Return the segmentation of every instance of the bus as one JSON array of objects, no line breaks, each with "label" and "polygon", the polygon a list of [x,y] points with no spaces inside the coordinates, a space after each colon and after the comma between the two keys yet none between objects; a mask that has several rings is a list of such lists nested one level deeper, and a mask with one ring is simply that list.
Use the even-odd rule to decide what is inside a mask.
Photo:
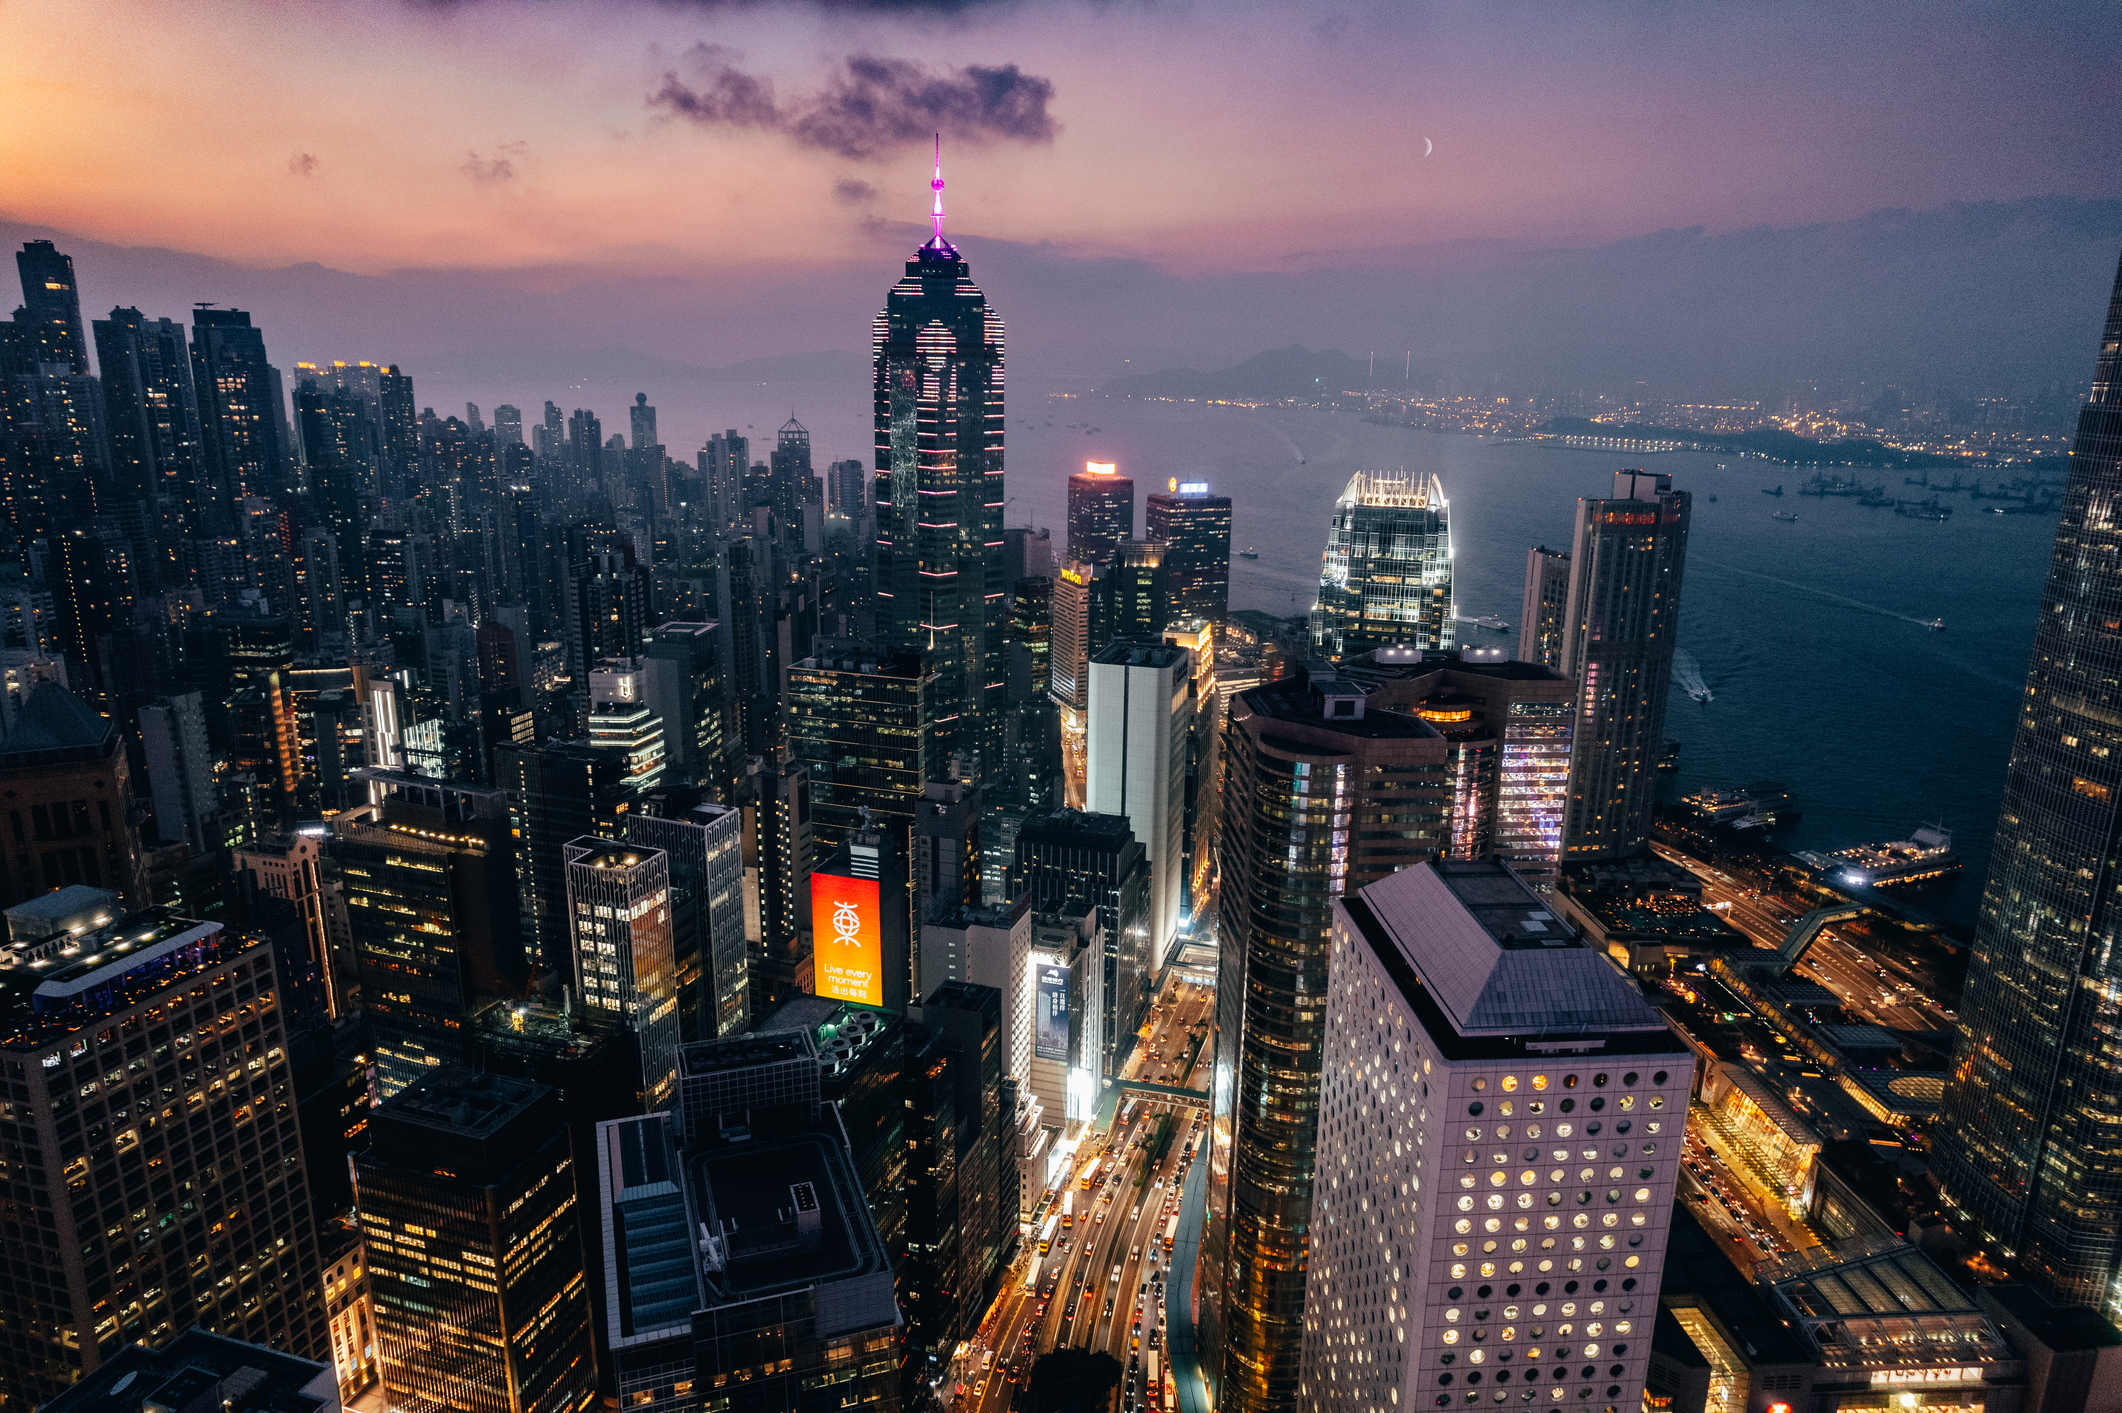
[{"label": "bus", "polygon": [[1081,1190],[1089,1191],[1097,1179],[1099,1167],[1099,1159],[1093,1158],[1087,1163],[1080,1176],[1078,1185]]},{"label": "bus", "polygon": [[1037,1249],[1039,1255],[1044,1256],[1050,1252],[1055,1234],[1059,1226],[1059,1218],[1057,1214],[1048,1217],[1040,1233]]},{"label": "bus", "polygon": [[[1172,1252],[1175,1244],[1179,1220],[1179,1215],[1175,1214],[1168,1219],[1163,1236],[1163,1250],[1168,1254]],[[1042,1243],[1041,1251],[1046,1249]]]},{"label": "bus", "polygon": [[1164,1390],[1160,1374],[1160,1368],[1157,1350],[1153,1346],[1148,1352],[1146,1362],[1145,1394],[1148,1407],[1157,1408],[1162,1407]]}]

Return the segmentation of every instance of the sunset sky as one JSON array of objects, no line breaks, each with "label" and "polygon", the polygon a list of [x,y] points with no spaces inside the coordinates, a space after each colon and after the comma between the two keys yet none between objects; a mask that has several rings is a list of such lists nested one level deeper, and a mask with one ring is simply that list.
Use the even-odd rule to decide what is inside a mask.
[{"label": "sunset sky", "polygon": [[786,6],[569,0],[348,0],[344,4],[8,2],[0,5],[0,218],[117,243],[159,246],[264,265],[313,260],[343,270],[595,268],[638,273],[875,259],[874,221],[918,221],[924,208],[928,130],[943,125],[953,230],[1095,255],[1146,257],[1177,271],[1230,271],[1383,257],[1397,250],[1467,239],[1581,245],[1678,225],[1785,224],[1957,200],[2122,193],[2122,49],[2113,5],[1345,5],[846,3]]}]

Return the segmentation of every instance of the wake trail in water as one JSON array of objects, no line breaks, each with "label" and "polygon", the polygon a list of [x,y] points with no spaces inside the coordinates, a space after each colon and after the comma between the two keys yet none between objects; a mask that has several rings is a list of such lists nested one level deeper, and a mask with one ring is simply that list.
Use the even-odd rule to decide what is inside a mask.
[{"label": "wake trail in water", "polygon": [[1707,701],[1711,694],[1696,659],[1684,649],[1675,649],[1673,671],[1685,691],[1697,700]]},{"label": "wake trail in water", "polygon": [[1882,606],[1866,602],[1800,582],[1727,564],[1719,564],[1712,569],[1711,573],[1722,572],[1734,574],[1785,587],[1816,598],[1850,608],[1922,627],[1929,627],[1929,621]]}]

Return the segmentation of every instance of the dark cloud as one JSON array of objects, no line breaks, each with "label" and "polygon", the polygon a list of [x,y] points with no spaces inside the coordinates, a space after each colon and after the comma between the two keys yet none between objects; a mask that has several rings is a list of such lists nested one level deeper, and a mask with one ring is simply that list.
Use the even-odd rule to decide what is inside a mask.
[{"label": "dark cloud", "polygon": [[311,153],[305,151],[296,153],[289,159],[288,170],[291,175],[306,178],[314,175],[319,165],[317,157]]},{"label": "dark cloud", "polygon": [[877,188],[868,181],[852,178],[841,178],[833,184],[833,198],[843,204],[858,205],[872,201],[877,195]]},{"label": "dark cloud", "polygon": [[1050,80],[1023,72],[1017,65],[971,66],[937,72],[913,60],[864,55],[848,58],[822,91],[777,104],[769,80],[738,68],[728,50],[702,45],[687,54],[700,76],[689,82],[669,70],[647,106],[704,126],[732,126],[784,131],[800,145],[854,160],[865,160],[924,141],[939,128],[964,141],[1050,142],[1058,129],[1049,109],[1055,90]]},{"label": "dark cloud", "polygon": [[520,140],[499,144],[494,156],[486,157],[476,150],[468,152],[466,161],[460,166],[460,171],[474,182],[482,184],[499,184],[513,181],[517,175],[516,161],[528,154],[528,145]]}]

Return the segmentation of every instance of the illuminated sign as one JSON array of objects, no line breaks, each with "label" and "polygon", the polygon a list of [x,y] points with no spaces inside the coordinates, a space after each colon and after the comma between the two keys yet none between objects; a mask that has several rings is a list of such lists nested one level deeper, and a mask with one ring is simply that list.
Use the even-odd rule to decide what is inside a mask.
[{"label": "illuminated sign", "polygon": [[1114,476],[1117,471],[1117,463],[1107,462],[1087,461],[1085,465],[1085,474],[1094,476],[1107,477]]},{"label": "illuminated sign", "polygon": [[813,939],[814,993],[819,996],[870,1006],[883,1005],[880,893],[877,881],[816,872],[811,875]]},{"label": "illuminated sign", "polygon": [[1068,1059],[1070,1030],[1068,990],[1069,973],[1065,967],[1041,964],[1038,968],[1036,989],[1035,1052],[1036,1058],[1064,1060]]},{"label": "illuminated sign", "polygon": [[1209,482],[1188,482],[1186,483],[1177,483],[1176,488],[1179,494],[1188,496],[1208,494],[1210,489]]},{"label": "illuminated sign", "polygon": [[1980,1382],[1983,1377],[1984,1370],[1978,1365],[1910,1370],[1874,1370],[1870,1375],[1870,1382],[1875,1387],[1923,1384]]}]

